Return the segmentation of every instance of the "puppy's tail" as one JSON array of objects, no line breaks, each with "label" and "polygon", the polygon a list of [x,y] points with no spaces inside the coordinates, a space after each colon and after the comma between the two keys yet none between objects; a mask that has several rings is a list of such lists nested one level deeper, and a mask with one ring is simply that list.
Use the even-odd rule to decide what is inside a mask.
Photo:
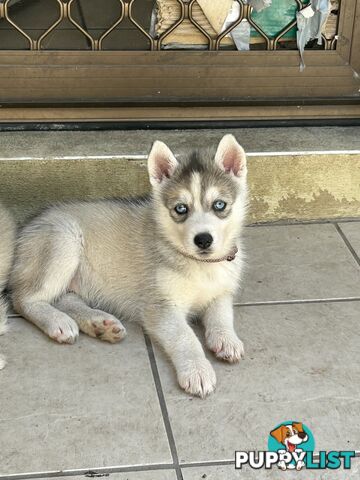
[{"label": "puppy's tail", "polygon": [[[14,252],[16,229],[15,223],[11,215],[4,207],[0,205],[0,335],[4,334],[7,330],[7,321],[8,303],[4,291],[8,281],[9,275],[13,260]],[[5,366],[5,359],[0,356],[0,370]]]}]

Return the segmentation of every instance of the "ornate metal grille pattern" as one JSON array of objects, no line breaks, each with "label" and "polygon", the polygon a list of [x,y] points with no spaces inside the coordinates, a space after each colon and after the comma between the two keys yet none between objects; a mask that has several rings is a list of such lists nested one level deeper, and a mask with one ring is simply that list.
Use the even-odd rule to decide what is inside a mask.
[{"label": "ornate metal grille pattern", "polygon": [[[132,0],[112,0],[119,6],[116,16],[108,26],[97,36],[74,14],[74,10],[79,8],[79,0],[52,0],[54,19],[38,37],[34,38],[33,32],[19,24],[13,19],[12,7],[20,8],[20,4],[16,6],[16,0],[0,0],[0,26],[6,24],[6,29],[14,29],[28,45],[22,49],[35,50],[45,50],[49,49],[46,44],[49,37],[63,22],[67,22],[74,29],[83,36],[88,49],[96,51],[108,49],[104,47],[105,40],[118,29],[125,21],[142,36],[148,46],[142,50],[161,50],[167,37],[179,27],[185,21],[191,24],[207,41],[207,50],[214,51],[218,50],[222,47],[221,42],[243,19],[247,20],[253,29],[260,35],[265,50],[278,50],[280,41],[287,33],[296,26],[296,19],[285,26],[273,37],[269,36],[253,18],[253,8],[243,0],[236,0],[239,5],[239,16],[226,30],[219,34],[209,33],[194,19],[193,10],[196,0],[177,0],[180,7],[180,16],[172,25],[159,35],[151,35],[148,28],[139,21],[134,13],[134,7],[142,1]],[[323,34],[323,49],[333,51],[336,47],[336,34],[327,39]],[[297,11],[305,7],[307,2],[300,0],[292,0],[296,5]],[[124,50],[124,48],[112,48],[112,50]],[[0,50],[4,48],[0,40]],[[126,29],[122,33],[126,36]],[[80,49],[77,45],[74,49]]]}]

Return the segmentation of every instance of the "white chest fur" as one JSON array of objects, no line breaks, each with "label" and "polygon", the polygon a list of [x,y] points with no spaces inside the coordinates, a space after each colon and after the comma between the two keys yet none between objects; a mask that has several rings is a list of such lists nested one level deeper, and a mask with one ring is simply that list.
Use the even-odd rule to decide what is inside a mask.
[{"label": "white chest fur", "polygon": [[213,300],[218,297],[227,294],[232,294],[237,290],[240,274],[241,264],[240,260],[232,262],[223,262],[214,264],[200,263],[193,264],[185,271],[178,272],[164,268],[159,269],[157,277],[157,284],[161,295],[173,304],[186,310],[196,311],[205,307]]}]

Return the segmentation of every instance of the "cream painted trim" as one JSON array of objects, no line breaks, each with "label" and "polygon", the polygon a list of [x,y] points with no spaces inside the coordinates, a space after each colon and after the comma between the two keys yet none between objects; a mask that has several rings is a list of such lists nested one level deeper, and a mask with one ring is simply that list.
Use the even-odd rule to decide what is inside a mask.
[{"label": "cream painted trim", "polygon": [[[113,155],[93,155],[89,156],[85,155],[72,156],[36,157],[0,157],[0,161],[20,161],[18,160],[28,161],[63,160],[117,160],[115,159],[124,160],[143,160],[147,159],[147,155],[142,154],[138,155],[128,154],[130,155],[119,155],[115,154]],[[262,156],[266,157],[271,156],[295,156],[318,155],[360,155],[360,150],[333,150],[327,151],[321,150],[323,151],[295,151],[273,152],[248,152],[247,157],[257,157]],[[175,154],[180,156],[182,154]]]}]

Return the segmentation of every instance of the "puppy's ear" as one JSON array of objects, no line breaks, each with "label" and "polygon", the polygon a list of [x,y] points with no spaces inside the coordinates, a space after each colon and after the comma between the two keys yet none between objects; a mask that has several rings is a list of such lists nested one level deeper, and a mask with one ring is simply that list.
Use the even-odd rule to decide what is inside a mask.
[{"label": "puppy's ear", "polygon": [[286,427],[282,425],[276,429],[272,430],[270,433],[270,435],[278,441],[278,442],[283,444],[285,439],[286,433]]},{"label": "puppy's ear", "polygon": [[160,184],[164,179],[171,177],[178,165],[178,162],[173,154],[166,144],[160,141],[155,141],[151,149],[148,159],[148,169],[150,181],[153,186]]},{"label": "puppy's ear", "polygon": [[303,432],[303,424],[299,422],[293,422],[292,425],[294,429],[295,427],[298,432]]},{"label": "puppy's ear", "polygon": [[215,161],[220,167],[220,168],[226,172],[232,172],[235,176],[239,177],[246,173],[246,155],[244,150],[239,144],[233,135],[227,133],[221,140],[218,146],[215,157]]}]

